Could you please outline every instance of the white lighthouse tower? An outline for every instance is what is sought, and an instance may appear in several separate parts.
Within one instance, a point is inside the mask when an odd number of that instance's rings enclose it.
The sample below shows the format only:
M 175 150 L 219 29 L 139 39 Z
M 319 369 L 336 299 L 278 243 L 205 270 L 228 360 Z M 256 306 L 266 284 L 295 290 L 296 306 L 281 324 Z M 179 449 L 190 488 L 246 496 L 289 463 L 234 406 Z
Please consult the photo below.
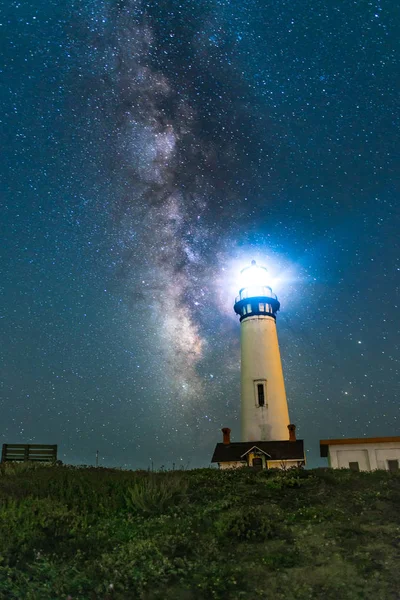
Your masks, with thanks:
M 235 312 L 240 316 L 241 330 L 241 433 L 242 441 L 268 441 L 288 439 L 289 415 L 276 327 L 276 314 L 280 306 L 276 296 L 269 285 L 269 275 L 267 269 L 257 265 L 253 259 L 252 264 L 241 271 L 242 285 L 234 306 Z
M 222 428 L 223 441 L 216 445 L 212 459 L 222 469 L 249 467 L 260 469 L 302 467 L 305 463 L 304 446 L 303 440 L 296 440 L 295 425 L 290 424 L 276 326 L 276 314 L 280 307 L 279 303 L 269 284 L 268 269 L 257 265 L 254 259 L 250 265 L 241 271 L 242 284 L 234 305 L 235 312 L 240 316 L 241 340 L 241 442 L 232 442 L 230 437 L 231 429 L 227 427 Z

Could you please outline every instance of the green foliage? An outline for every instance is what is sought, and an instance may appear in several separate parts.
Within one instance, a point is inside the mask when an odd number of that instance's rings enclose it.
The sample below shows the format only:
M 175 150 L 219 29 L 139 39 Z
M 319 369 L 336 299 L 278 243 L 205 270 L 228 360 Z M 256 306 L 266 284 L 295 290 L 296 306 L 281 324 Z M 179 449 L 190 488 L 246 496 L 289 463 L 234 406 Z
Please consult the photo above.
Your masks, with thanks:
M 126 503 L 128 508 L 143 514 L 156 514 L 164 512 L 169 508 L 185 500 L 188 483 L 179 472 L 168 474 L 149 474 L 149 476 L 138 481 L 132 487 L 128 487 L 125 497 Z
M 400 474 L 387 472 L 357 473 L 346 470 L 335 471 L 328 469 L 255 472 L 249 469 L 222 471 L 211 469 L 156 473 L 21 463 L 1 465 L 0 470 L 0 600 L 124 600 L 246 600 L 250 598 L 266 600 L 394 600 L 398 599 L 397 567 L 400 555 Z
M 52 468 L 54 465 L 51 463 L 44 463 L 28 461 L 24 461 L 22 462 L 12 462 L 0 463 L 0 476 L 21 475 L 28 472 L 37 471 L 38 469 L 42 470 L 46 468 Z
M 283 516 L 277 507 L 271 505 L 268 507 L 251 507 L 246 511 L 243 506 L 233 509 L 221 512 L 215 523 L 215 527 L 217 535 L 221 540 L 225 540 L 229 543 L 232 538 L 238 540 L 249 540 L 262 541 L 284 535 L 284 529 L 282 524 Z
M 18 502 L 11 500 L 0 505 L 0 539 L 2 540 L 3 562 L 9 565 L 13 565 L 24 560 L 33 557 L 36 548 L 40 547 L 42 551 L 49 552 L 62 548 L 65 541 L 71 537 L 79 520 L 79 516 L 70 511 L 65 505 L 50 499 L 27 498 Z

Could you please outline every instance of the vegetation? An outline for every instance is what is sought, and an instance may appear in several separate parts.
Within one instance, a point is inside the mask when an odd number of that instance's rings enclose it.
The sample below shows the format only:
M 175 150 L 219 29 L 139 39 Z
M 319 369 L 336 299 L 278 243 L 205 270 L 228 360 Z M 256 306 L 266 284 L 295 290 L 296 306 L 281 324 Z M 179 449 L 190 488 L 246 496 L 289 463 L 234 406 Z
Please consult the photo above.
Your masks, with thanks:
M 399 599 L 398 569 L 400 554 L 400 474 L 387 472 L 357 473 L 347 470 L 333 471 L 328 469 L 255 472 L 247 469 L 225 472 L 212 469 L 160 473 L 134 472 L 97 468 L 50 466 L 23 463 L 0 465 L 0 600 L 129 600 L 261 599 L 266 600 L 395 600 Z

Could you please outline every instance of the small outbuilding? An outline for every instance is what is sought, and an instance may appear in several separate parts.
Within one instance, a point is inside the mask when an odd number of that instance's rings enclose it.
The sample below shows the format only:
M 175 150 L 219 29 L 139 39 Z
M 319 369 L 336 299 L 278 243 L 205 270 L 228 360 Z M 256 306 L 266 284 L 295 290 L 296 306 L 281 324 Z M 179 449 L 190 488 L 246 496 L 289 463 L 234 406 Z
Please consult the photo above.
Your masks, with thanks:
M 370 471 L 378 469 L 393 471 L 399 470 L 400 458 L 400 436 L 392 437 L 358 438 L 348 438 L 320 440 L 320 456 L 328 458 L 330 468 L 349 468 L 356 471 Z
M 294 432 L 294 426 L 291 425 L 290 440 L 262 441 L 230 442 L 230 428 L 223 428 L 223 442 L 216 445 L 212 459 L 212 463 L 218 463 L 219 469 L 228 469 L 244 467 L 251 467 L 257 469 L 287 469 L 293 467 L 303 467 L 305 464 L 304 447 L 303 440 L 296 440 Z

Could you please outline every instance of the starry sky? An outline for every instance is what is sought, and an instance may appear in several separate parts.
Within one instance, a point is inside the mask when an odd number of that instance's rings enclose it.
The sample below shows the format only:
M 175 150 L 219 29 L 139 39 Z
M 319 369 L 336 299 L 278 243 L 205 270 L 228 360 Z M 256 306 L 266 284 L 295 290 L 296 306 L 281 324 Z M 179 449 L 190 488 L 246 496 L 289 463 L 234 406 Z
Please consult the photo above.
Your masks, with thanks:
M 58 443 L 60 459 L 67 463 L 94 464 L 97 449 L 101 465 L 129 468 L 208 466 L 222 426 L 231 426 L 233 440 L 240 441 L 240 325 L 233 309 L 239 271 L 253 259 L 268 267 L 281 307 L 277 322 L 291 421 L 296 423 L 298 437 L 305 440 L 309 467 L 320 465 L 319 438 L 399 435 L 399 112 L 399 70 L 400 8 L 395 0 L 123 0 L 13 1 L 3 4 L 1 16 L 2 60 L 0 90 L 1 149 L 1 312 L 0 443 Z

